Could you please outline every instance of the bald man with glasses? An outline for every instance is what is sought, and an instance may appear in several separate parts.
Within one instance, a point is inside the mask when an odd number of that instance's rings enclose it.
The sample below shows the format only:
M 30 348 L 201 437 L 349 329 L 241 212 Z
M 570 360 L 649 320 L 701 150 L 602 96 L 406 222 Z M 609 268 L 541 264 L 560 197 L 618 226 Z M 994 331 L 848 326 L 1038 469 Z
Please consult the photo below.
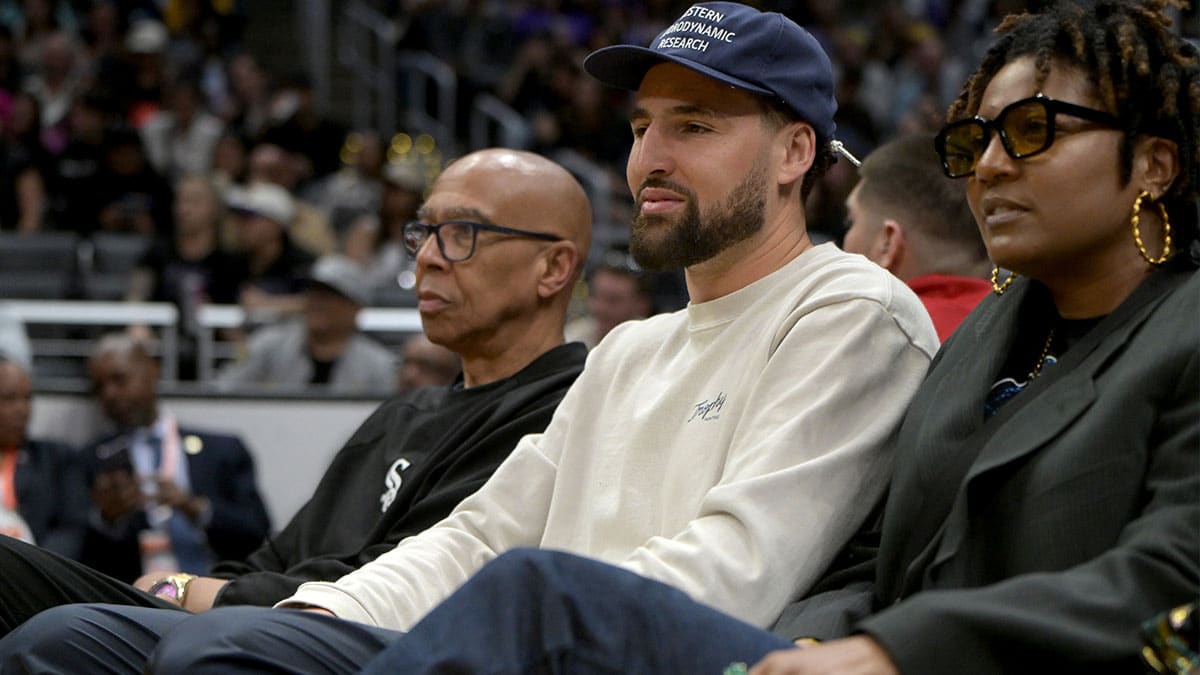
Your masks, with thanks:
M 424 328 L 427 338 L 455 352 L 462 365 L 462 379 L 448 387 L 429 387 L 385 402 L 361 425 L 330 464 L 312 497 L 283 530 L 244 560 L 216 563 L 208 576 L 150 574 L 131 586 L 48 552 L 0 536 L 0 637 L 40 611 L 61 604 L 95 602 L 198 612 L 215 606 L 275 604 L 309 581 L 338 579 L 442 519 L 463 499 L 478 490 L 523 436 L 542 431 L 569 387 L 582 370 L 587 351 L 581 343 L 563 343 L 567 306 L 590 245 L 591 207 L 581 186 L 566 170 L 541 156 L 506 150 L 485 150 L 466 156 L 448 167 L 421 214 L 443 226 L 415 225 L 413 244 Z M 437 245 L 420 246 L 432 231 L 444 237 L 456 229 L 446 257 Z M 521 222 L 539 230 L 533 237 L 499 224 Z M 471 218 L 466 226 L 446 226 L 451 218 Z

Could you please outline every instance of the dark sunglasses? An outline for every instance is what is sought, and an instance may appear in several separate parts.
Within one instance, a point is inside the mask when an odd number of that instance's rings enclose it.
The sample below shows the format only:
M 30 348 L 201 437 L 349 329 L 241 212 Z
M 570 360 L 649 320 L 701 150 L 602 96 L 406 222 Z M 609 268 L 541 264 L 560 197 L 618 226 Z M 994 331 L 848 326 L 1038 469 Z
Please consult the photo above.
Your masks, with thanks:
M 462 220 L 453 220 L 435 224 L 413 221 L 406 223 L 403 228 L 403 238 L 404 246 L 409 255 L 415 256 L 432 234 L 435 238 L 442 256 L 449 262 L 461 262 L 470 258 L 475 252 L 478 230 L 484 230 L 514 236 L 519 236 L 549 241 L 561 241 L 562 237 L 556 235 L 517 229 L 485 223 Z
M 947 176 L 957 178 L 973 175 L 978 162 L 990 143 L 993 130 L 997 133 L 1007 154 L 1014 159 L 1026 158 L 1045 151 L 1053 144 L 1055 133 L 1055 118 L 1058 113 L 1087 120 L 1109 128 L 1120 128 L 1120 120 L 1106 112 L 1052 99 L 1040 94 L 1008 104 L 992 121 L 978 116 L 949 123 L 936 135 L 935 144 Z

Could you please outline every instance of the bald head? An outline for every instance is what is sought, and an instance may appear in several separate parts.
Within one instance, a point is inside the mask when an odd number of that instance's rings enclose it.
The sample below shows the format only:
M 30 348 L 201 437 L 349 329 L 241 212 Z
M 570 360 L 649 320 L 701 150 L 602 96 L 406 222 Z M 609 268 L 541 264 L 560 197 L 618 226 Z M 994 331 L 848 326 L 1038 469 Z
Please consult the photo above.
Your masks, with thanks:
M 498 222 L 517 223 L 523 229 L 554 234 L 573 243 L 579 254 L 580 265 L 586 260 L 591 240 L 591 206 L 584 189 L 571 173 L 551 160 L 531 152 L 495 148 L 481 150 L 462 157 L 448 166 L 435 184 L 434 192 L 448 182 L 471 181 L 484 187 L 479 194 L 491 202 Z

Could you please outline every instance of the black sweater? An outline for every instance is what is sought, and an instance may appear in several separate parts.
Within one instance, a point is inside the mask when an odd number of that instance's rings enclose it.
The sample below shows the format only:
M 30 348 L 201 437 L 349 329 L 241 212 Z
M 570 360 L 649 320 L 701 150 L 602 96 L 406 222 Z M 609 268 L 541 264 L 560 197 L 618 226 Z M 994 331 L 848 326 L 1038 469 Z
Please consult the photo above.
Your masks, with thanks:
M 460 501 L 481 487 L 524 435 L 543 431 L 570 385 L 582 370 L 587 352 L 581 344 L 573 343 L 554 348 L 508 379 L 466 389 L 460 382 L 448 387 L 427 388 L 384 403 L 364 422 L 335 457 L 312 496 L 276 538 L 270 539 L 243 562 L 222 562 L 213 567 L 212 576 L 231 580 L 218 595 L 215 605 L 271 605 L 293 594 L 306 581 L 333 581 L 378 557 L 404 538 L 419 533 L 445 517 Z

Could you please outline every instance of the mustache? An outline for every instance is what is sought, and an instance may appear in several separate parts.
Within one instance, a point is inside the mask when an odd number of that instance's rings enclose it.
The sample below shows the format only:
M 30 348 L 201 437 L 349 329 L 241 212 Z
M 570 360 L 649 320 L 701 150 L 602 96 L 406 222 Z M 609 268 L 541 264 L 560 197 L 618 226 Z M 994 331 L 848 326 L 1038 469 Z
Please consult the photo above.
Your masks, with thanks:
M 637 197 L 640 202 L 642 192 L 648 188 L 656 188 L 670 190 L 686 197 L 690 200 L 695 197 L 689 189 L 677 183 L 672 182 L 663 178 L 649 177 L 642 181 L 637 190 Z

